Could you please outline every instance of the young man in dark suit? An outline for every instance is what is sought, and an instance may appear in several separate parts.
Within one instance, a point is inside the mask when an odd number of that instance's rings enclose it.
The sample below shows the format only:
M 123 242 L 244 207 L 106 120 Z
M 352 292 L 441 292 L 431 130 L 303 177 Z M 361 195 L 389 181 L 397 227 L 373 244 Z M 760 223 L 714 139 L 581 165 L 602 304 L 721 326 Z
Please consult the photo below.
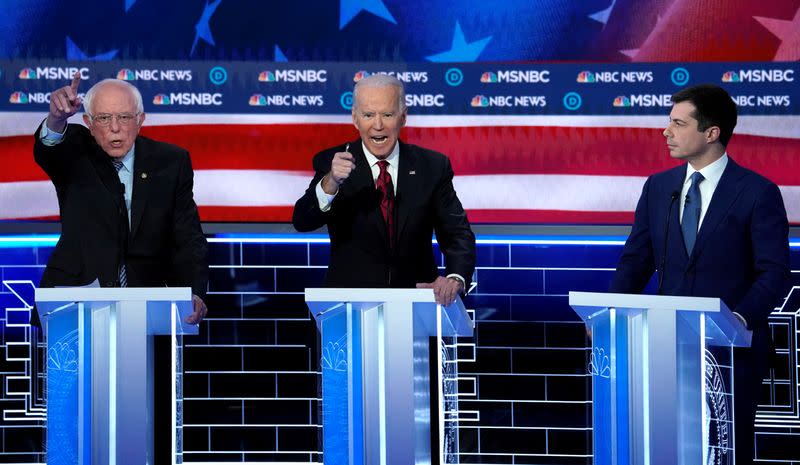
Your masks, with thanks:
M 452 185 L 453 171 L 447 156 L 399 140 L 400 129 L 405 125 L 407 112 L 402 82 L 391 76 L 378 74 L 362 79 L 354 87 L 353 121 L 361 139 L 319 152 L 313 159 L 315 174 L 306 192 L 296 203 L 292 222 L 298 231 L 309 231 L 327 225 L 331 241 L 331 256 L 325 284 L 331 287 L 388 287 L 401 288 L 432 287 L 438 303 L 448 305 L 468 289 L 475 265 L 475 239 L 465 213 Z M 445 259 L 445 276 L 439 275 L 433 254 L 431 241 L 434 230 Z
M 716 85 L 701 85 L 680 91 L 672 97 L 673 105 L 667 128 L 663 132 L 671 157 L 689 162 L 648 178 L 637 206 L 633 228 L 624 248 L 610 291 L 621 293 L 641 293 L 655 270 L 659 273 L 659 293 L 669 295 L 719 297 L 753 333 L 751 348 L 734 349 L 734 403 L 736 464 L 752 463 L 754 436 L 753 425 L 761 382 L 765 374 L 772 344 L 768 324 L 768 316 L 787 294 L 789 273 L 788 221 L 780 191 L 774 183 L 734 162 L 725 151 L 737 121 L 736 105 L 726 91 Z

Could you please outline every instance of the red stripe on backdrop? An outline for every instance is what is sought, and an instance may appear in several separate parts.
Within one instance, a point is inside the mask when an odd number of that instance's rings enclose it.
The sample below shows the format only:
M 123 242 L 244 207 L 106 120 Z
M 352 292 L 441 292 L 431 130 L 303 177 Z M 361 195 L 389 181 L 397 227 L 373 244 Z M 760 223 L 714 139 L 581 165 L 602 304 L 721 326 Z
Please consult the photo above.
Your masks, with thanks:
M 451 158 L 456 175 L 500 174 L 517 173 L 645 176 L 675 166 L 679 163 L 669 157 L 660 129 L 632 128 L 493 126 L 489 127 L 422 128 L 405 128 L 403 136 L 406 141 L 445 153 Z M 312 156 L 319 151 L 355 138 L 356 134 L 352 126 L 343 124 L 294 124 L 290 125 L 192 125 L 144 127 L 144 135 L 179 145 L 190 150 L 195 169 L 252 169 L 310 171 Z M 800 185 L 800 139 L 736 135 L 728 146 L 733 159 L 782 185 Z M 35 164 L 31 155 L 33 140 L 31 136 L 0 137 L 0 182 L 48 179 Z

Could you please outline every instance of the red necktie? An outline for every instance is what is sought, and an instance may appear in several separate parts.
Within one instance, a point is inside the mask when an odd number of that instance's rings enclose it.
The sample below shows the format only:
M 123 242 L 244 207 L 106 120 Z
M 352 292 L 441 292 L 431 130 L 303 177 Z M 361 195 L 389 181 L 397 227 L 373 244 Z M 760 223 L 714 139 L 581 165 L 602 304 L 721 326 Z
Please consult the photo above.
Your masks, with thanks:
M 378 164 L 380 171 L 376 183 L 376 188 L 381 194 L 381 203 L 380 201 L 381 212 L 386 224 L 388 232 L 390 246 L 394 244 L 394 205 L 395 198 L 394 193 L 394 189 L 391 176 L 387 169 L 389 163 L 384 160 L 379 160 Z

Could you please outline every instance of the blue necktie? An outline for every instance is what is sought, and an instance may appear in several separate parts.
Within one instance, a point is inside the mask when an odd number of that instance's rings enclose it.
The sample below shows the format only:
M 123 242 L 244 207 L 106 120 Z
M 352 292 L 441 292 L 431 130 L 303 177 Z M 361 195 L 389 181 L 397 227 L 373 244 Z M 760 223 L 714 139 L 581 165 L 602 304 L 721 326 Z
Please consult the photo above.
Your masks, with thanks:
M 127 279 L 126 268 L 124 258 L 120 261 L 118 273 L 119 279 L 119 287 L 127 287 Z M 110 160 L 118 173 L 124 165 L 121 161 L 114 159 Z M 124 221 L 127 223 L 127 207 L 125 207 L 125 215 Z M 123 206 L 124 204 L 124 196 L 123 198 Z M 126 231 L 127 229 L 127 224 L 126 225 Z
M 705 179 L 700 172 L 696 172 L 691 175 L 691 184 L 685 198 L 684 211 L 681 226 L 687 254 L 691 255 L 696 240 L 701 212 L 701 195 L 699 189 L 699 184 Z

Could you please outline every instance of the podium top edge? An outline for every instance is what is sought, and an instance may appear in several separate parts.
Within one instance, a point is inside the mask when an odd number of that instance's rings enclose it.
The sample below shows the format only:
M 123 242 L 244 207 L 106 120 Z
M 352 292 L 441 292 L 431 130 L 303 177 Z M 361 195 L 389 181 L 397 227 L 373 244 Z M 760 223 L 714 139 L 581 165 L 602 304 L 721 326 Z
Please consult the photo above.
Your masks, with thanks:
M 569 292 L 569 305 L 574 306 L 581 306 L 633 308 L 652 309 L 650 308 L 673 309 L 684 311 L 719 312 L 727 308 L 719 298 L 654 295 L 608 293 L 583 292 Z
M 435 298 L 432 289 L 406 289 L 384 288 L 305 288 L 305 300 L 308 302 L 330 302 L 334 301 L 343 302 L 388 302 L 395 301 L 429 303 L 435 303 Z
M 148 288 L 144 287 L 106 288 L 65 287 L 61 288 L 35 288 L 35 302 L 114 301 L 192 301 L 192 290 L 188 287 L 160 287 Z

